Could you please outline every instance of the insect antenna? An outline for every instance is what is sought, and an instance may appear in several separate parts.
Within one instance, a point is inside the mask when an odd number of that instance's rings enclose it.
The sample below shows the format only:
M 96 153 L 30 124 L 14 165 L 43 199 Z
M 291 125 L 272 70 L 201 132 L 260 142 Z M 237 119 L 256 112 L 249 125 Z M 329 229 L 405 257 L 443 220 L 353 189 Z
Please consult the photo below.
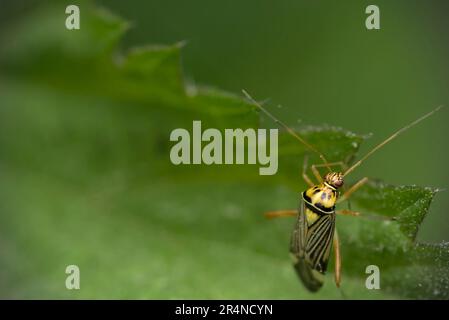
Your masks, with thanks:
M 287 132 L 298 140 L 303 144 L 310 150 L 316 153 L 320 158 L 329 171 L 331 171 L 330 167 L 328 166 L 328 162 L 322 153 L 321 153 L 314 147 L 306 141 L 300 136 L 292 129 L 280 120 L 278 119 L 253 98 L 248 93 L 248 92 L 243 89 L 242 90 L 243 94 L 257 107 L 265 114 L 269 117 L 276 123 L 287 130 Z
M 441 105 L 437 107 L 437 108 L 430 112 L 422 116 L 416 120 L 395 132 L 392 135 L 376 146 L 358 161 L 348 169 L 346 171 L 343 176 L 345 176 L 352 172 L 352 171 L 360 165 L 369 157 L 381 148 L 387 144 L 395 138 L 404 132 L 417 124 L 430 116 L 440 110 L 443 106 L 444 105 Z

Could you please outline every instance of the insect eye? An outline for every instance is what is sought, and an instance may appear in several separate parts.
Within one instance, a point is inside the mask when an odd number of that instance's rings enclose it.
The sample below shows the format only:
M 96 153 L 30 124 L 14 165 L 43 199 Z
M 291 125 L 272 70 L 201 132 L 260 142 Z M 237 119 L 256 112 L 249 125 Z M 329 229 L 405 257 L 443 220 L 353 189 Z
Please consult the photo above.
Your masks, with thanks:
M 334 184 L 334 186 L 338 188 L 342 186 L 343 186 L 344 182 L 342 179 L 338 179 L 340 180 L 336 180 Z

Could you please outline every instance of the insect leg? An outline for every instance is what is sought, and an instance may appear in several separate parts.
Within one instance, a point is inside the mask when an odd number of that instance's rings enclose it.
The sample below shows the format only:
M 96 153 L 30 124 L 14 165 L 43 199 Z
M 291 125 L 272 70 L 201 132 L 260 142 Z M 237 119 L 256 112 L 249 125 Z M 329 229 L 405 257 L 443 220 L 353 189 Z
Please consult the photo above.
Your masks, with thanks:
M 360 216 L 360 213 L 359 212 L 346 209 L 341 209 L 343 210 L 335 210 L 336 214 L 342 215 L 355 216 Z
M 334 166 L 339 166 L 343 169 L 347 168 L 347 165 L 342 161 L 337 161 L 339 162 L 328 163 L 327 166 L 331 167 Z M 325 165 L 323 164 L 314 164 L 316 165 L 312 165 L 316 168 L 324 167 Z
M 356 191 L 366 183 L 367 183 L 368 179 L 367 177 L 364 177 L 348 189 L 340 198 L 337 203 L 339 203 L 348 199 L 349 199 L 350 195 Z
M 312 171 L 314 175 L 320 184 L 321 182 L 322 184 L 323 180 L 317 168 L 316 169 L 316 165 L 312 165 L 311 168 Z
M 271 211 L 264 213 L 265 217 L 269 219 L 281 217 L 292 217 L 297 216 L 298 212 L 298 210 L 294 209 L 290 210 L 281 210 Z
M 336 286 L 340 288 L 341 278 L 341 260 L 340 247 L 338 235 L 337 230 L 335 230 L 333 241 L 334 248 L 335 262 L 335 274 L 334 274 Z
M 348 216 L 359 217 L 368 219 L 373 220 L 378 220 L 382 221 L 389 220 L 396 220 L 396 218 L 394 217 L 389 217 L 378 215 L 372 215 L 362 214 L 359 212 L 351 210 L 343 209 L 341 210 L 336 210 L 335 213 L 339 215 L 344 215 Z
M 314 184 L 310 178 L 308 176 L 306 172 L 307 170 L 308 156 L 306 155 L 305 154 L 304 158 L 302 174 L 302 177 L 307 184 L 311 187 L 315 185 Z
M 379 215 L 368 215 L 364 214 L 362 215 L 358 212 L 351 210 L 337 210 L 336 212 L 337 214 L 355 216 L 359 216 L 370 219 L 375 220 L 395 220 L 398 218 L 394 217 L 387 217 Z M 370 180 L 366 177 L 364 177 L 348 189 L 340 198 L 337 202 L 338 203 L 347 200 L 349 201 L 349 197 L 360 188 Z

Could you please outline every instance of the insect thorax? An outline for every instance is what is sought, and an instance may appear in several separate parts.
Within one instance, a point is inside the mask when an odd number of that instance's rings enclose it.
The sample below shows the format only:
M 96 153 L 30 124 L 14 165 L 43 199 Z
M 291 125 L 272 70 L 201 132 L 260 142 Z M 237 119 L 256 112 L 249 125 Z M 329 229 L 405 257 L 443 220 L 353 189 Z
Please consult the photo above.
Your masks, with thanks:
M 324 183 L 311 187 L 303 192 L 302 196 L 305 203 L 308 208 L 318 214 L 320 213 L 325 214 L 333 213 L 335 209 L 335 205 L 338 197 L 338 193 L 336 189 Z

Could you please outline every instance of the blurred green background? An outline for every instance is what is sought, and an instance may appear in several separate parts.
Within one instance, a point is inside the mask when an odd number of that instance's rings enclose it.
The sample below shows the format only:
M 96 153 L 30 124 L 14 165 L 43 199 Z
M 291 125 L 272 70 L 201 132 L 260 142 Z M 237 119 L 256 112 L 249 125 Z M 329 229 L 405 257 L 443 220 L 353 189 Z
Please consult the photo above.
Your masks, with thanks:
M 291 222 L 267 223 L 259 217 L 264 210 L 297 207 L 297 192 L 304 187 L 298 173 L 298 187 L 294 189 L 262 179 L 255 182 L 217 181 L 213 175 L 200 181 L 173 178 L 176 168 L 153 166 L 150 142 L 168 144 L 168 136 L 151 131 L 161 118 L 167 121 L 166 133 L 182 122 L 183 115 L 171 112 L 168 116 L 161 110 L 146 115 L 144 102 L 128 109 L 126 99 L 107 100 L 83 93 L 78 96 L 62 85 L 54 95 L 52 87 L 39 79 L 39 66 L 23 64 L 18 69 L 4 60 L 0 75 L 0 106 L 2 110 L 1 191 L 0 250 L 0 298 L 341 298 L 329 278 L 319 296 L 308 294 L 294 278 L 287 252 Z M 381 12 L 381 31 L 368 31 L 365 27 L 365 9 L 372 1 L 187 1 L 113 1 L 95 2 L 132 23 L 118 46 L 123 51 L 137 45 L 186 43 L 180 52 L 185 83 L 205 84 L 238 95 L 243 87 L 260 100 L 268 98 L 278 117 L 295 126 L 300 118 L 304 124 L 340 126 L 357 133 L 374 135 L 360 148 L 362 154 L 395 130 L 439 105 L 449 102 L 449 26 L 447 1 L 375 1 Z M 418 185 L 448 189 L 447 110 L 443 110 L 386 147 L 354 173 L 351 180 L 365 176 L 379 178 L 396 185 Z M 20 24 L 52 1 L 2 1 L 0 11 L 2 48 L 14 46 L 14 33 Z M 437 194 L 417 238 L 429 242 L 449 241 L 448 204 L 447 191 Z M 69 291 L 64 288 L 65 265 L 79 264 L 82 275 L 82 291 Z M 14 123 L 13 111 L 23 104 L 30 104 L 32 112 L 25 115 L 26 122 Z M 75 155 L 85 147 L 77 144 L 94 139 L 93 151 L 79 162 Z M 48 162 L 30 133 L 39 133 L 52 162 Z M 374 292 L 364 292 L 353 298 L 389 298 Z M 63 67 L 56 56 L 44 62 Z M 21 61 L 33 60 L 34 51 L 29 51 Z M 61 14 L 61 29 L 66 15 L 57 9 L 53 14 Z M 81 83 L 91 74 L 76 74 Z M 361 283 L 348 281 L 348 291 Z M 61 134 L 55 142 L 50 132 Z M 125 138 L 113 128 L 122 128 Z M 111 151 L 111 146 L 118 146 L 118 152 Z

